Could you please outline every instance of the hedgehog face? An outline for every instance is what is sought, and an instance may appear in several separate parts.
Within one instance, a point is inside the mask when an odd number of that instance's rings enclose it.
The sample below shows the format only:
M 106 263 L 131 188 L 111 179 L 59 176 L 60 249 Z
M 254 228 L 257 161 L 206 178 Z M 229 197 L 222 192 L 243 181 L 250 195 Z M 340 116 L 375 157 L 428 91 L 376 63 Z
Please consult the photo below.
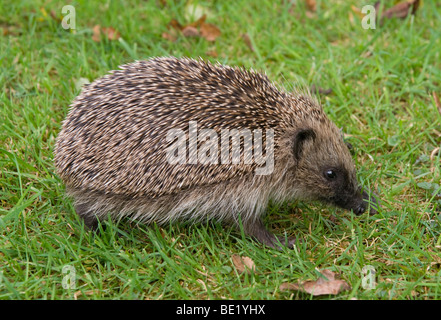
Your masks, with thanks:
M 322 167 L 324 181 L 323 183 L 328 185 L 330 192 L 325 196 L 319 197 L 319 200 L 329 203 L 348 210 L 352 210 L 356 215 L 360 215 L 365 212 L 368 206 L 369 198 L 369 194 L 360 187 L 353 183 L 356 179 L 350 172 L 343 167 L 335 168 L 337 167 Z M 370 214 L 375 214 L 376 210 L 371 206 Z M 375 197 L 371 200 L 376 203 Z
M 376 214 L 375 206 L 378 204 L 374 197 L 369 198 L 369 193 L 362 189 L 359 185 L 356 178 L 355 167 L 350 154 L 338 131 L 331 128 L 323 132 L 308 128 L 299 130 L 294 134 L 293 143 L 293 156 L 296 163 L 294 177 L 294 188 L 300 191 L 300 195 L 306 198 L 331 204 L 348 210 L 352 210 L 357 216 L 366 211 L 369 206 L 369 201 L 375 205 L 370 207 L 370 214 Z

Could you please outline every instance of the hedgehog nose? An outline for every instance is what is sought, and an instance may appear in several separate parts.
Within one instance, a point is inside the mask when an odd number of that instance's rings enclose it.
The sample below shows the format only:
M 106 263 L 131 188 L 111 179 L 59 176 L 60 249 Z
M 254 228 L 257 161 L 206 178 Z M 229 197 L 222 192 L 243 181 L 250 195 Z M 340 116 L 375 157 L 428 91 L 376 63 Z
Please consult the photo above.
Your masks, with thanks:
M 363 207 L 363 210 L 360 214 L 364 212 L 366 209 L 368 202 L 370 205 L 369 215 L 374 215 L 378 212 L 377 210 L 379 206 L 379 203 L 376 196 L 372 195 L 374 194 L 370 195 L 365 191 L 364 190 L 362 196 L 364 201 L 363 205 L 358 208 L 358 209 L 362 209 L 360 208 Z
M 365 212 L 366 208 L 365 204 L 364 203 L 362 204 L 355 209 L 354 212 L 357 216 L 363 214 Z

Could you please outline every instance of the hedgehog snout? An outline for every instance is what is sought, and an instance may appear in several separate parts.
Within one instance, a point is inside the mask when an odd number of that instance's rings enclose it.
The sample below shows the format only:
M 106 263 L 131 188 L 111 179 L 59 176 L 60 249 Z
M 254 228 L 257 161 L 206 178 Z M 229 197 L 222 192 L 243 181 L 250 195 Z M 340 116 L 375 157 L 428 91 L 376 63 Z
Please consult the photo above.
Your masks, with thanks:
M 378 212 L 377 210 L 379 206 L 379 203 L 376 196 L 375 196 L 370 192 L 365 191 L 367 190 L 363 190 L 362 193 L 362 201 L 357 207 L 353 209 L 353 211 L 356 215 L 360 215 L 364 213 L 369 206 L 370 206 L 369 216 L 370 215 L 374 215 Z

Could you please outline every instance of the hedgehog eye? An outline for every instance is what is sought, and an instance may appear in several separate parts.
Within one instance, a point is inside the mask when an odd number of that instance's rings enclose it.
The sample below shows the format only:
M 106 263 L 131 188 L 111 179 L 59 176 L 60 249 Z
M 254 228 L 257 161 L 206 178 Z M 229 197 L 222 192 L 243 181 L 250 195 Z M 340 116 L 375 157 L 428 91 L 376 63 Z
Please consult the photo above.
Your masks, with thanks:
M 334 179 L 338 176 L 337 175 L 336 171 L 332 169 L 327 169 L 329 170 L 325 170 L 324 174 L 326 179 L 331 180 L 329 181 L 334 180 L 336 180 Z

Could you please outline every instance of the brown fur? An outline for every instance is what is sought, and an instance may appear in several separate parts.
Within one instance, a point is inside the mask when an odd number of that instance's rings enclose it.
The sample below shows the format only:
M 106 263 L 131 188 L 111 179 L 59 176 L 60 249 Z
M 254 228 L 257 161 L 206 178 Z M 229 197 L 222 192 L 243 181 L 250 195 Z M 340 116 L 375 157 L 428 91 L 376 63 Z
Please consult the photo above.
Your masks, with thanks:
M 155 58 L 126 65 L 88 85 L 74 101 L 57 140 L 55 151 L 55 163 L 58 173 L 66 185 L 68 194 L 74 197 L 77 212 L 92 228 L 97 220 L 111 214 L 116 218 L 129 216 L 143 222 L 163 222 L 186 219 L 196 220 L 215 219 L 238 225 L 240 217 L 246 233 L 271 246 L 278 246 L 278 239 L 266 230 L 261 220 L 269 200 L 306 199 L 325 201 L 360 213 L 365 210 L 369 196 L 359 188 L 352 159 L 337 127 L 328 118 L 321 107 L 309 94 L 302 92 L 288 93 L 280 90 L 262 74 L 242 69 L 210 64 L 200 60 L 168 58 Z M 223 129 L 273 129 L 275 142 L 274 153 L 274 171 L 269 175 L 255 175 L 256 164 L 220 164 L 195 164 L 173 165 L 166 160 L 166 148 L 171 144 L 165 140 L 167 130 L 174 128 L 187 130 L 189 121 L 197 121 L 199 128 L 209 128 L 219 132 Z M 331 183 L 324 178 L 326 168 L 335 168 L 339 179 Z

